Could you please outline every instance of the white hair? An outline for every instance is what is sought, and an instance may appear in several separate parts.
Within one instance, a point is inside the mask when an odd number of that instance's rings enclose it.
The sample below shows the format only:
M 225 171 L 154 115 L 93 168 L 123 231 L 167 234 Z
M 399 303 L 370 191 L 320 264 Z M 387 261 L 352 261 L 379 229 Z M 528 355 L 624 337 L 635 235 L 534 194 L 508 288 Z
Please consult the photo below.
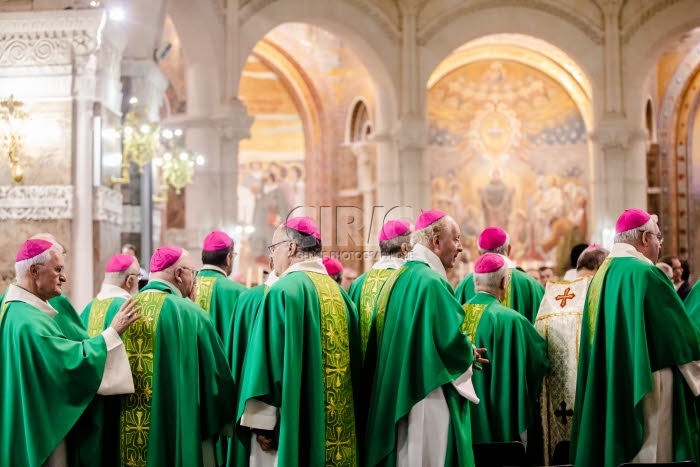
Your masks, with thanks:
M 482 287 L 481 288 L 490 290 L 499 289 L 502 279 L 506 277 L 508 273 L 508 269 L 505 265 L 497 270 L 489 273 L 473 273 L 473 279 L 475 287 L 476 288 Z
M 109 272 L 105 273 L 104 279 L 103 283 L 110 284 L 115 286 L 122 287 L 126 280 L 130 275 L 134 274 L 138 275 L 140 271 L 137 267 L 137 263 L 135 260 L 126 270 L 119 272 Z
M 481 255 L 488 253 L 495 253 L 508 258 L 508 249 L 510 245 L 510 237 L 508 233 L 506 233 L 506 238 L 504 244 L 499 247 L 489 250 L 484 250 L 479 247 L 478 249 Z
M 420 244 L 428 248 L 430 248 L 435 237 L 439 237 L 440 235 L 448 230 L 448 216 L 443 216 L 439 220 L 420 230 L 414 231 L 411 235 L 411 246 L 415 246 L 416 244 Z
M 614 243 L 624 243 L 632 245 L 635 245 L 641 242 L 644 231 L 652 231 L 653 233 L 652 227 L 656 225 L 658 229 L 658 215 L 653 214 L 649 220 L 646 223 L 639 227 L 615 234 L 614 239 Z
M 19 280 L 27 278 L 29 274 L 29 270 L 32 265 L 45 264 L 51 261 L 51 251 L 54 251 L 58 254 L 63 254 L 63 248 L 58 243 L 54 242 L 50 248 L 36 256 L 35 257 L 15 262 L 15 275 L 17 280 Z

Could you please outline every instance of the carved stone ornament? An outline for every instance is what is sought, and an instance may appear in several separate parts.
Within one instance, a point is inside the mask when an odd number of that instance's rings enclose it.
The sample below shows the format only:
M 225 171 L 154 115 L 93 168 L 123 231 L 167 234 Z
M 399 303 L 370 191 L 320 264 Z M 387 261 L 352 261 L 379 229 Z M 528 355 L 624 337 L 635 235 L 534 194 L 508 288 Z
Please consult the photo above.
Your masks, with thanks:
M 616 119 L 614 120 L 605 120 L 600 122 L 594 132 L 589 135 L 592 141 L 600 145 L 601 149 L 605 151 L 612 150 L 625 150 L 636 142 L 647 138 L 646 130 L 633 128 L 626 119 Z
M 65 185 L 46 185 L 42 186 L 0 186 L 0 220 L 46 220 L 73 219 L 73 187 Z
M 119 226 L 122 224 L 122 207 L 123 197 L 121 192 L 104 186 L 94 187 L 93 200 L 93 220 L 98 221 L 108 222 Z

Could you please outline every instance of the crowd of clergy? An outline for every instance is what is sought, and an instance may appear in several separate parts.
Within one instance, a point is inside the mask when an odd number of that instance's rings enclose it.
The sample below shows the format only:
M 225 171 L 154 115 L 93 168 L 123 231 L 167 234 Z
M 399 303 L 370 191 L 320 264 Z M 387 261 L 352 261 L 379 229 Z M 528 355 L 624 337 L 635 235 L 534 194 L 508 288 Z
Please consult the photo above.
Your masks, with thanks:
M 387 220 L 379 234 L 380 260 L 353 282 L 347 293 L 341 286 L 343 265 L 323 253 L 320 231 L 310 217 L 288 218 L 269 240 L 270 275 L 265 283 L 249 289 L 231 280 L 235 254 L 233 240 L 225 232 L 213 231 L 203 241 L 200 271 L 189 252 L 177 246 L 162 246 L 151 257 L 147 282 L 138 289 L 145 272 L 134 254 L 116 254 L 108 261 L 100 293 L 79 314 L 63 293 L 65 250 L 51 234 L 42 233 L 24 241 L 16 255 L 15 280 L 0 297 L 0 466 L 491 466 L 497 456 L 516 445 L 522 452 L 518 465 L 574 465 L 578 467 L 616 467 L 622 463 L 700 462 L 700 285 L 686 291 L 685 303 L 669 275 L 656 265 L 663 240 L 656 216 L 636 208 L 620 214 L 611 251 L 595 244 L 581 249 L 574 271 L 563 280 L 541 283 L 510 260 L 510 235 L 497 226 L 488 227 L 477 237 L 481 257 L 455 290 L 446 279 L 462 249 L 459 226 L 446 212 L 424 210 L 414 222 Z

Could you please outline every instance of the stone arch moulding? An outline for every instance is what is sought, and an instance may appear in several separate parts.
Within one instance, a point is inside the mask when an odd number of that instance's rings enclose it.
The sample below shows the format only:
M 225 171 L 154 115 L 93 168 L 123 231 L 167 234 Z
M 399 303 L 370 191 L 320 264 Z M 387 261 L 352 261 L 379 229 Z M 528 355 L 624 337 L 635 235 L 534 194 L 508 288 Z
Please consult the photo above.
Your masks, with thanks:
M 322 205 L 328 205 L 332 199 L 331 187 L 321 181 L 327 180 L 331 177 L 329 165 L 323 163 L 323 156 L 331 153 L 331 142 L 328 138 L 329 127 L 324 115 L 322 102 L 312 82 L 296 61 L 277 45 L 266 39 L 262 39 L 253 50 L 251 54 L 276 73 L 288 91 L 301 117 L 304 136 L 306 164 L 306 200 L 315 200 Z
M 348 143 L 353 141 L 353 133 L 354 127 L 353 125 L 356 114 L 360 106 L 363 106 L 368 115 L 370 123 L 373 127 L 374 123 L 374 117 L 372 114 L 371 108 L 363 97 L 358 96 L 354 98 L 351 104 L 348 108 L 346 117 L 344 141 Z
M 390 26 L 378 16 L 376 8 L 361 7 L 362 1 L 347 1 L 307 0 L 301 3 L 295 0 L 261 0 L 245 5 L 241 11 L 239 70 L 243 68 L 247 55 L 266 34 L 279 25 L 290 22 L 307 23 L 320 27 L 337 36 L 348 44 L 356 54 L 367 70 L 373 81 L 375 89 L 375 126 L 377 132 L 390 132 L 394 127 L 397 115 L 397 99 L 399 60 L 399 30 Z

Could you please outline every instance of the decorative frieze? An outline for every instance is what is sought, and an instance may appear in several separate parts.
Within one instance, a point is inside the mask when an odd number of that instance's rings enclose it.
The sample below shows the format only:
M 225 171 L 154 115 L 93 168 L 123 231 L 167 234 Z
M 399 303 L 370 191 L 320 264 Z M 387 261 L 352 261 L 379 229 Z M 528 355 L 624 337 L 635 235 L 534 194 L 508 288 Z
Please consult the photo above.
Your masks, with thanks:
M 94 187 L 93 200 L 93 220 L 107 222 L 118 225 L 122 225 L 123 197 L 121 192 L 104 186 Z
M 43 186 L 0 186 L 0 220 L 46 220 L 73 219 L 73 187 L 64 185 L 47 185 Z

